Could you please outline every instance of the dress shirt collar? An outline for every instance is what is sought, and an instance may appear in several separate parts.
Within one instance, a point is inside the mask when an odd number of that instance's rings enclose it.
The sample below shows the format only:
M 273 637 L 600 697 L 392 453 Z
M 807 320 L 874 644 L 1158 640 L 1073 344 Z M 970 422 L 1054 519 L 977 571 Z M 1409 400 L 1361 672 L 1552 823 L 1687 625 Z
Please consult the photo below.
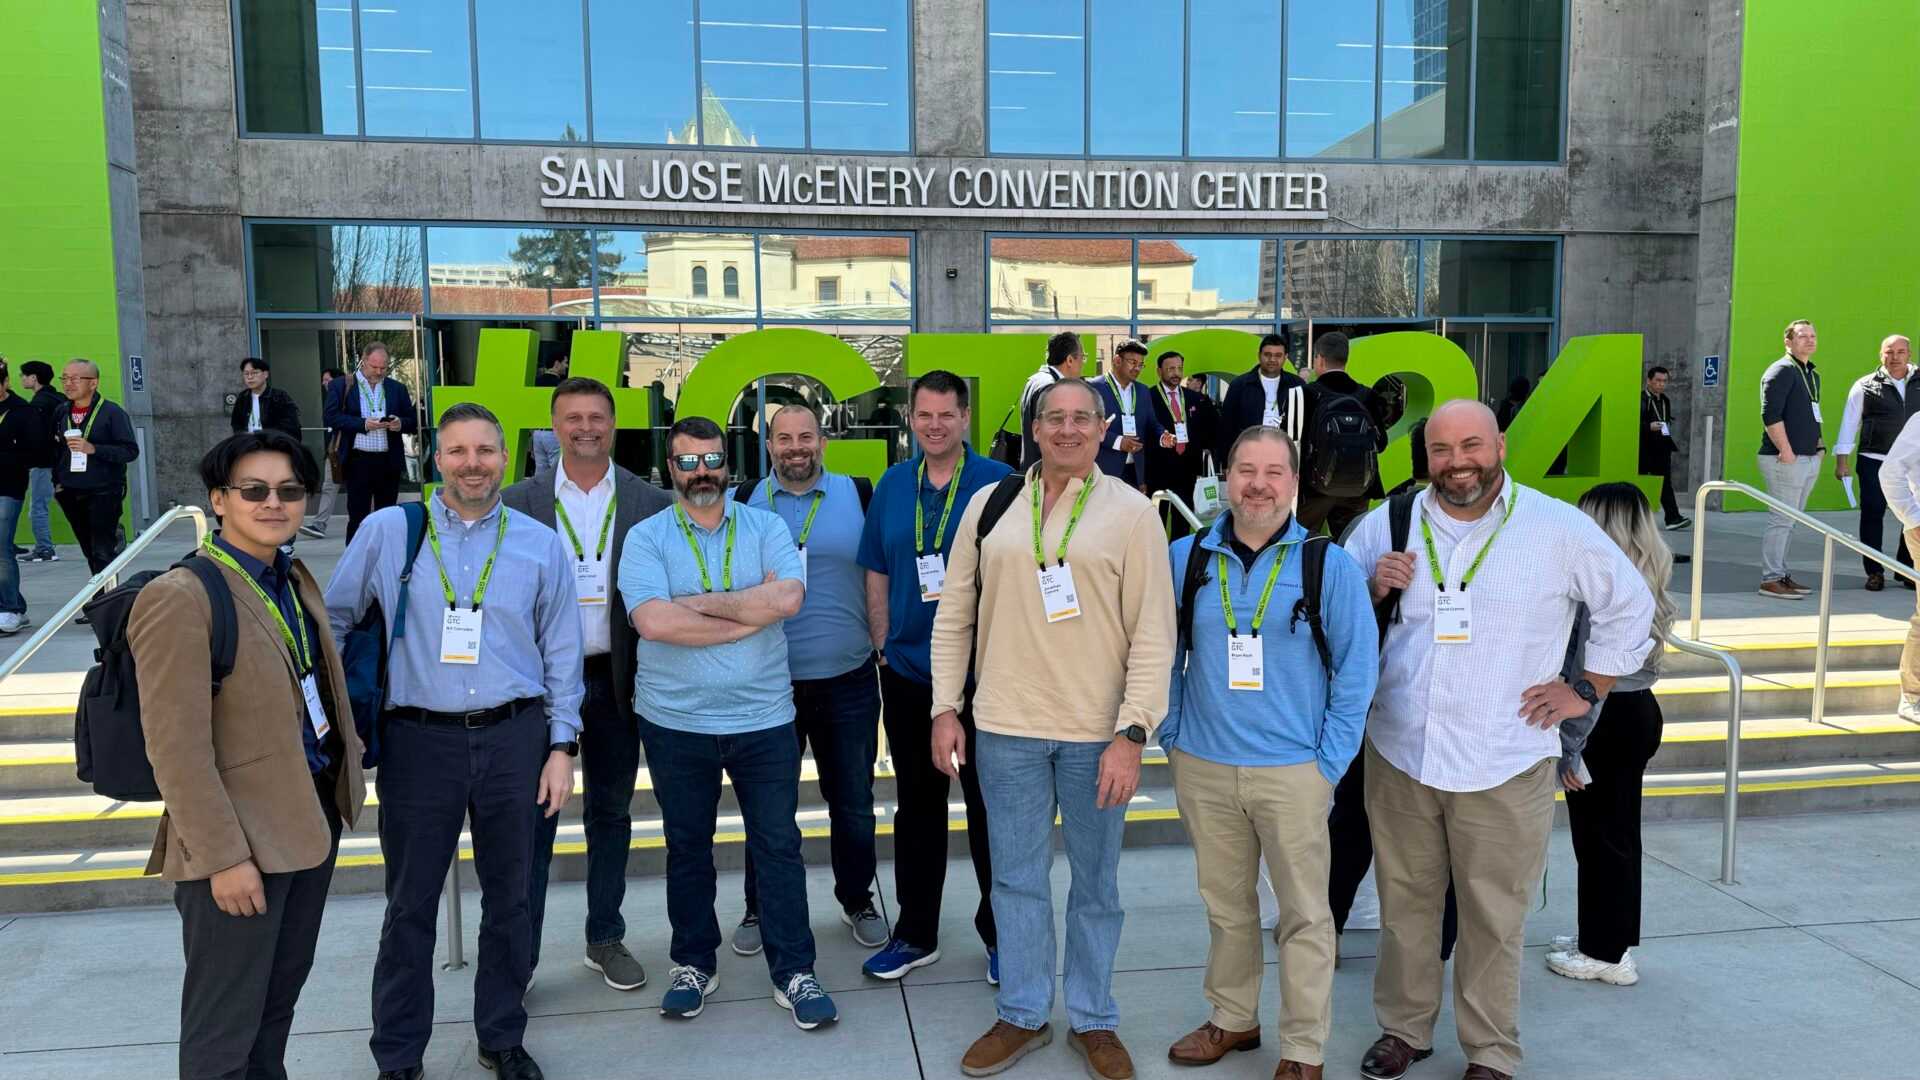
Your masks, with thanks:
M 681 498 L 676 491 L 674 505 L 668 512 L 676 510 L 683 514 L 687 523 L 698 533 L 710 536 L 718 535 L 724 531 L 730 518 L 734 515 L 737 504 L 735 499 L 729 494 L 724 494 L 722 499 L 723 515 L 721 519 L 713 529 L 707 529 L 686 508 Z
M 270 595 L 277 595 L 288 578 L 291 562 L 285 553 L 276 551 L 273 563 L 269 565 L 248 554 L 225 540 L 223 535 L 216 534 L 212 541 L 217 545 L 237 563 L 243 571 L 262 585 Z
M 591 496 L 599 492 L 603 488 L 612 491 L 614 482 L 614 467 L 610 459 L 607 463 L 604 474 L 590 489 L 583 489 L 573 481 L 567 472 L 563 458 L 555 469 L 555 491 L 556 497 L 570 490 L 575 493 L 585 496 Z
M 433 498 L 433 510 L 442 518 L 442 527 L 449 528 L 457 527 L 463 531 L 474 527 L 485 526 L 491 527 L 495 516 L 503 512 L 503 503 L 497 495 L 490 510 L 477 520 L 470 523 L 460 516 L 445 500 L 441 492 L 435 491 Z

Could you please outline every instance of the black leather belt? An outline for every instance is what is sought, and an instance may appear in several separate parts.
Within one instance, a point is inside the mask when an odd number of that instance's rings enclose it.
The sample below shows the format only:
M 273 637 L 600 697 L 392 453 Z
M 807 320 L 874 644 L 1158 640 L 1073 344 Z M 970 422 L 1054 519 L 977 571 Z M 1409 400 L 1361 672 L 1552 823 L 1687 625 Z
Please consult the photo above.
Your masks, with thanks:
M 495 725 L 514 716 L 523 707 L 539 705 L 541 698 L 523 698 L 487 709 L 457 713 L 426 710 L 413 707 L 396 707 L 390 711 L 390 715 L 400 718 L 417 720 L 427 723 L 467 728 L 483 728 Z
M 611 674 L 612 668 L 612 658 L 611 653 L 603 653 L 584 657 L 583 670 L 590 674 Z

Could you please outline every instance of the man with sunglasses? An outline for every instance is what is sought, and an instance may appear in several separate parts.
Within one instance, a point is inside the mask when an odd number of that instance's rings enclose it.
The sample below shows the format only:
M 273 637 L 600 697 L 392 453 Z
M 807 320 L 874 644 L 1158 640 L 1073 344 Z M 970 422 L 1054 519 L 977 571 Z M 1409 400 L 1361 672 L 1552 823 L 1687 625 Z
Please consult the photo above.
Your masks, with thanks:
M 116 555 L 118 530 L 126 489 L 126 470 L 139 454 L 132 421 L 123 408 L 99 395 L 100 368 L 91 361 L 76 358 L 65 366 L 61 380 L 68 404 L 54 416 L 59 429 L 50 434 L 58 443 L 53 454 L 55 497 L 75 534 L 92 574 L 100 573 Z
M 799 755 L 785 622 L 800 612 L 805 596 L 805 567 L 787 526 L 777 514 L 726 497 L 727 462 L 723 432 L 706 417 L 684 417 L 668 431 L 668 459 L 676 506 L 633 526 L 623 547 L 617 587 L 638 635 L 634 706 L 662 818 L 668 852 L 667 905 L 672 930 L 670 983 L 659 1007 L 663 1017 L 685 1020 L 698 1016 L 718 983 L 717 954 L 722 938 L 715 911 L 716 881 L 712 849 L 723 772 L 729 779 L 744 821 L 748 849 L 754 859 L 766 962 L 773 979 L 773 1000 L 805 1031 L 837 1020 L 837 1010 L 816 979 L 797 811 Z

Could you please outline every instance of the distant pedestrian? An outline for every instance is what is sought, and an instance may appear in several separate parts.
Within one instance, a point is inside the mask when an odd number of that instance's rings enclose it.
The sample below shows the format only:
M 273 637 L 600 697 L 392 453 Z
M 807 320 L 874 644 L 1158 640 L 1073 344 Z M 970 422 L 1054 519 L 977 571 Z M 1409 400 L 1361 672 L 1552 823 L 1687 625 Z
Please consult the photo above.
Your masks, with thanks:
M 139 457 L 139 449 L 130 417 L 121 407 L 99 395 L 99 367 L 91 361 L 77 359 L 67 363 L 61 378 L 68 405 L 57 414 L 58 429 L 51 434 L 62 443 L 53 451 L 56 498 L 75 533 L 92 574 L 98 574 L 115 558 L 120 520 L 125 499 L 127 466 Z
M 1692 522 L 1680 513 L 1672 477 L 1672 457 L 1678 448 L 1672 432 L 1673 414 L 1672 403 L 1665 393 L 1669 380 L 1669 370 L 1657 365 L 1648 370 L 1643 388 L 1639 436 L 1639 470 L 1644 475 L 1658 475 L 1662 480 L 1660 498 L 1665 517 L 1665 526 L 1670 530 L 1684 529 Z
M 1319 336 L 1313 344 L 1311 368 L 1315 379 L 1306 389 L 1306 418 L 1299 446 L 1304 459 L 1298 476 L 1300 525 L 1314 533 L 1324 525 L 1331 538 L 1340 539 L 1354 520 L 1366 511 L 1371 501 L 1384 498 L 1377 458 L 1387 447 L 1391 404 L 1346 373 L 1351 344 L 1345 334 L 1332 330 Z
M 1267 334 L 1259 341 L 1256 368 L 1234 379 L 1228 387 L 1220 408 L 1223 421 L 1217 433 L 1214 449 L 1216 461 L 1224 461 L 1233 442 L 1247 427 L 1258 426 L 1282 428 L 1298 443 L 1305 419 L 1306 384 L 1301 377 L 1288 369 L 1289 354 L 1286 338 L 1279 334 Z
M 1881 551 L 1887 501 L 1878 478 L 1888 452 L 1908 421 L 1920 411 L 1920 393 L 1908 393 L 1912 372 L 1910 341 L 1902 335 L 1890 335 L 1881 342 L 1879 367 L 1855 382 L 1849 392 L 1834 450 L 1834 475 L 1844 481 L 1856 471 L 1848 458 L 1858 451 L 1859 537 L 1862 543 Z M 1863 557 L 1867 591 L 1880 591 L 1886 584 L 1882 564 Z M 1903 536 L 1896 539 L 1896 558 L 1909 568 L 1915 564 Z M 1895 575 L 1901 585 L 1913 589 L 1913 579 Z
M 323 427 L 325 453 L 319 473 L 321 488 L 316 507 L 299 530 L 301 534 L 317 539 L 325 538 L 333 511 L 339 486 L 343 477 L 339 454 L 340 433 Z M 324 404 L 334 381 L 345 377 L 343 371 L 336 367 L 327 367 L 321 371 L 321 397 Z
M 39 412 L 28 400 L 9 391 L 7 362 L 0 358 L 0 534 L 6 542 L 0 545 L 0 637 L 14 634 L 28 626 L 27 606 L 19 590 L 19 569 L 12 542 L 28 491 L 30 469 L 47 458 L 50 441 Z
M 31 502 L 29 512 L 35 545 L 25 561 L 38 563 L 60 561 L 52 539 L 50 506 L 54 497 L 52 474 L 52 450 L 29 471 Z M 22 364 L 20 374 L 21 394 L 30 400 L 40 417 L 43 428 L 49 433 L 56 431 L 54 414 L 65 406 L 66 400 L 58 388 L 52 366 L 43 361 L 35 360 Z
M 232 434 L 238 434 L 266 429 L 279 430 L 298 441 L 301 437 L 301 420 L 298 405 L 286 391 L 270 386 L 270 365 L 265 359 L 248 356 L 239 363 L 244 388 L 236 398 L 230 421 Z
M 1533 384 L 1524 376 L 1514 376 L 1510 382 L 1506 397 L 1500 403 L 1496 411 L 1496 421 L 1499 431 L 1504 432 L 1508 430 L 1518 413 L 1530 396 Z
M 1024 384 L 1019 402 L 1022 455 L 1016 467 L 1029 470 L 1038 460 L 1038 451 L 1034 440 L 1032 408 L 1037 394 L 1048 385 L 1063 378 L 1080 378 L 1087 359 L 1078 334 L 1063 330 L 1049 338 L 1045 362 Z M 1015 462 L 1007 461 L 1008 466 L 1016 466 Z
M 1767 368 L 1761 380 L 1763 438 L 1759 449 L 1758 466 L 1770 495 L 1795 510 L 1802 510 L 1817 476 L 1824 448 L 1820 402 L 1820 377 L 1811 359 L 1819 344 L 1813 323 L 1796 319 L 1784 331 L 1786 353 Z M 1781 600 L 1803 600 L 1812 590 L 1793 580 L 1785 564 L 1794 520 L 1779 511 L 1770 511 L 1761 546 L 1762 579 L 1759 594 Z
M 343 467 L 349 513 L 347 539 L 350 544 L 362 523 L 374 510 L 395 505 L 406 470 L 403 436 L 416 432 L 419 424 L 412 401 L 403 383 L 387 378 L 390 358 L 387 345 L 376 340 L 362 347 L 358 370 L 351 378 L 335 380 L 326 397 L 324 413 L 326 428 L 340 433 L 339 459 Z

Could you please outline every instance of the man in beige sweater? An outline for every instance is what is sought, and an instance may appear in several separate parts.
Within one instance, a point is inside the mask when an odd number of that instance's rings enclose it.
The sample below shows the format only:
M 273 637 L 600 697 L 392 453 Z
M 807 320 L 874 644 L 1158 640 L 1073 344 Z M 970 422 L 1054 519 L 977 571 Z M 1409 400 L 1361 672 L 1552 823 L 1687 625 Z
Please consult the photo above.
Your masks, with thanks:
M 993 1075 L 1050 1042 L 1056 948 L 1050 876 L 1053 820 L 1059 812 L 1074 878 L 1067 915 L 1065 991 L 1072 1046 L 1102 1080 L 1126 1080 L 1134 1075 L 1130 1056 L 1115 1034 L 1119 1016 L 1110 983 L 1122 922 L 1116 877 L 1127 805 L 1138 785 L 1142 747 L 1166 713 L 1175 624 L 1165 536 L 1147 498 L 1094 466 L 1105 425 L 1099 397 L 1085 381 L 1067 377 L 1039 391 L 1032 413 L 1040 464 L 1025 476 L 1008 478 L 1018 494 L 980 538 L 979 520 L 999 488 L 976 493 L 960 523 L 932 636 L 932 751 L 936 768 L 953 776 L 967 745 L 957 717 L 971 667 L 975 676 L 976 763 L 987 814 L 1001 963 L 996 1022 L 963 1056 L 963 1073 Z

